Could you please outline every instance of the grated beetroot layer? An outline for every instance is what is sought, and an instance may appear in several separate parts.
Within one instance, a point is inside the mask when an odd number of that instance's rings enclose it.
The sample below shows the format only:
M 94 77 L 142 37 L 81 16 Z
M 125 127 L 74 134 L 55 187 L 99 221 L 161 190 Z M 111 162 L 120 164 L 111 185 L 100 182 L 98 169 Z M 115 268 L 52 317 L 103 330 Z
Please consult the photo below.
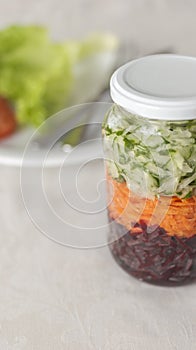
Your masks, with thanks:
M 143 222 L 137 223 L 134 227 L 134 232 L 128 231 L 125 227 L 110 219 L 111 223 L 111 228 L 109 241 L 111 242 L 110 247 L 112 253 L 116 261 L 129 273 L 138 279 L 153 283 L 160 284 L 173 285 L 189 281 L 196 278 L 196 235 L 190 238 L 180 238 L 176 236 L 169 236 L 163 228 L 159 227 L 149 227 Z

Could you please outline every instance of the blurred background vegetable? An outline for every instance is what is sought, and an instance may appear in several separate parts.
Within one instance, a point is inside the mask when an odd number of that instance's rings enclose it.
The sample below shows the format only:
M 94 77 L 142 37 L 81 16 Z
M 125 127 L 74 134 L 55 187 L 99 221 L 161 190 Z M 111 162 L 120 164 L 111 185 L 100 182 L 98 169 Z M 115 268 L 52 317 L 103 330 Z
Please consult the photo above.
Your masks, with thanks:
M 90 97 L 84 93 L 85 87 L 89 83 L 92 90 L 92 75 L 91 68 L 88 61 L 93 55 L 105 52 L 114 52 L 118 46 L 116 37 L 109 35 L 95 35 L 90 37 L 85 40 L 75 41 L 67 41 L 62 43 L 52 41 L 47 29 L 41 26 L 24 26 L 14 25 L 0 31 L 0 95 L 10 100 L 13 104 L 16 111 L 17 120 L 19 124 L 39 126 L 46 118 L 63 108 L 75 103 L 83 102 Z M 79 73 L 80 80 L 80 84 L 78 84 L 76 71 L 77 65 L 81 65 L 86 59 L 86 63 L 83 68 L 83 77 Z M 89 75 L 89 82 L 85 80 Z M 103 80 L 105 83 L 107 76 Z M 84 94 L 84 99 L 80 98 Z M 101 84 L 97 81 L 97 85 Z M 96 64 L 94 68 L 96 71 Z
M 8 136 L 13 133 L 16 129 L 17 124 L 16 119 L 15 113 L 13 107 L 12 107 L 7 99 L 0 97 L 0 139 L 2 139 Z

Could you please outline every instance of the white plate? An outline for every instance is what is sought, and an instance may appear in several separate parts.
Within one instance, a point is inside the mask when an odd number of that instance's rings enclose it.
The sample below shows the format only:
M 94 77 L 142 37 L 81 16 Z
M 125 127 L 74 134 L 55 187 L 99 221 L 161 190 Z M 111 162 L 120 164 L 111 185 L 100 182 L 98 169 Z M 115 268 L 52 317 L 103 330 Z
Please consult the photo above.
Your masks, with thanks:
M 2 165 L 18 167 L 24 166 L 33 167 L 38 167 L 42 166 L 47 167 L 56 167 L 62 165 L 62 164 L 69 165 L 81 162 L 87 162 L 91 159 L 103 157 L 103 154 L 101 138 L 99 137 L 95 139 L 87 141 L 73 148 L 70 152 L 66 152 L 60 144 L 51 149 L 49 153 L 47 149 L 42 149 L 30 147 L 28 146 L 33 134 L 34 134 L 35 130 L 30 128 L 24 128 L 16 133 L 15 135 L 0 143 L 0 164 Z

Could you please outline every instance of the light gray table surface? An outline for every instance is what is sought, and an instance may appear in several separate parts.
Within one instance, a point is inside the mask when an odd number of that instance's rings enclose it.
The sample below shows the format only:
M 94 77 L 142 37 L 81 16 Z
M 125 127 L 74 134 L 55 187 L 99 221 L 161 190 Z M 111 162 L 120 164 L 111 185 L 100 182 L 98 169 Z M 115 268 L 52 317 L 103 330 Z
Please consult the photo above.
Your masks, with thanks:
M 0 195 L 1 203 L 0 220 L 1 224 L 0 233 L 0 279 L 1 283 L 0 294 L 0 350 L 102 350 L 194 350 L 196 342 L 196 284 L 171 288 L 153 286 L 140 282 L 126 274 L 114 261 L 107 246 L 97 249 L 74 249 L 56 243 L 45 236 L 35 227 L 27 213 L 22 201 L 19 184 L 19 170 L 1 167 L 0 176 Z M 80 181 L 80 190 L 86 200 L 91 200 L 97 196 L 97 190 L 94 182 L 101 168 L 99 162 L 91 165 Z M 52 203 L 52 207 L 63 215 L 63 207 L 56 185 L 57 173 L 55 169 L 46 171 L 46 192 Z M 71 222 L 82 226 L 84 222 L 81 215 L 74 210 L 69 212 L 68 218 Z M 73 169 L 69 167 L 64 189 L 67 194 L 71 188 L 71 176 Z M 42 212 L 38 194 L 34 193 L 35 205 Z M 84 224 L 92 224 L 94 220 L 90 217 Z M 29 178 L 29 195 L 33 179 Z M 65 226 L 65 235 L 70 230 L 70 226 Z M 71 236 L 66 236 L 67 244 L 72 240 Z M 50 217 L 42 215 L 43 223 Z M 83 240 L 79 235 L 79 243 Z M 86 177 L 88 175 L 88 187 Z M 68 212 L 64 212 L 65 218 Z M 54 228 L 54 240 L 56 232 Z
M 0 0 L 0 27 L 15 23 L 21 23 L 26 24 L 31 23 L 44 24 L 50 28 L 52 36 L 60 39 L 81 38 L 93 32 L 110 32 L 117 35 L 130 46 L 133 56 L 145 54 L 165 48 L 172 48 L 177 52 L 184 54 L 195 55 L 196 51 L 195 38 L 196 24 L 195 20 L 196 4 L 195 0 L 106 0 L 74 0 L 70 1 L 66 0 L 16 0 L 10 1 L 4 0 Z
M 32 222 L 23 204 L 20 189 L 20 177 L 17 169 L 1 167 L 0 174 L 0 350 L 196 350 L 196 284 L 175 288 L 155 287 L 138 281 L 130 277 L 117 266 L 110 254 L 108 247 L 87 250 L 69 248 L 54 242 L 42 234 Z M 195 0 L 125 0 L 109 1 L 72 0 L 71 2 L 59 0 L 16 0 L 10 1 L 0 0 L 0 27 L 13 23 L 42 23 L 48 25 L 54 38 L 71 38 L 85 37 L 89 32 L 104 31 L 112 32 L 131 45 L 133 56 L 148 53 L 164 48 L 173 48 L 176 52 L 196 55 L 195 35 L 196 25 L 195 17 L 196 5 Z M 54 207 L 62 213 L 63 209 L 55 188 L 56 174 L 54 170 L 47 170 L 47 190 Z M 83 177 L 80 185 L 88 199 L 96 195 L 92 180 L 97 176 L 98 169 L 95 163 L 90 169 L 88 181 Z M 67 191 L 70 192 L 71 167 L 67 173 Z M 37 193 L 33 193 L 38 211 L 40 204 L 37 199 Z M 68 216 L 71 221 L 75 220 L 75 214 L 70 212 Z M 33 180 L 33 174 L 29 178 L 29 191 Z M 80 214 L 76 218 L 80 222 Z M 48 219 L 43 216 L 43 222 Z M 81 221 L 84 225 L 82 216 Z

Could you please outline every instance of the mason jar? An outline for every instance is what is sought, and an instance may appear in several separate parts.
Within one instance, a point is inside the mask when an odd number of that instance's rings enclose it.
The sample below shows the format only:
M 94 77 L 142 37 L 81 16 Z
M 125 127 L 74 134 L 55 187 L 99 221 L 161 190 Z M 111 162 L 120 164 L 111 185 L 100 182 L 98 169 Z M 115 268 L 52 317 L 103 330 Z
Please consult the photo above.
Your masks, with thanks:
M 172 285 L 193 281 L 196 276 L 196 58 L 174 55 L 152 55 L 132 61 L 118 69 L 111 78 L 111 96 L 114 102 L 107 114 L 103 123 L 103 142 L 105 155 L 108 201 L 109 233 L 109 246 L 115 259 L 123 269 L 133 276 L 141 280 L 157 284 Z

